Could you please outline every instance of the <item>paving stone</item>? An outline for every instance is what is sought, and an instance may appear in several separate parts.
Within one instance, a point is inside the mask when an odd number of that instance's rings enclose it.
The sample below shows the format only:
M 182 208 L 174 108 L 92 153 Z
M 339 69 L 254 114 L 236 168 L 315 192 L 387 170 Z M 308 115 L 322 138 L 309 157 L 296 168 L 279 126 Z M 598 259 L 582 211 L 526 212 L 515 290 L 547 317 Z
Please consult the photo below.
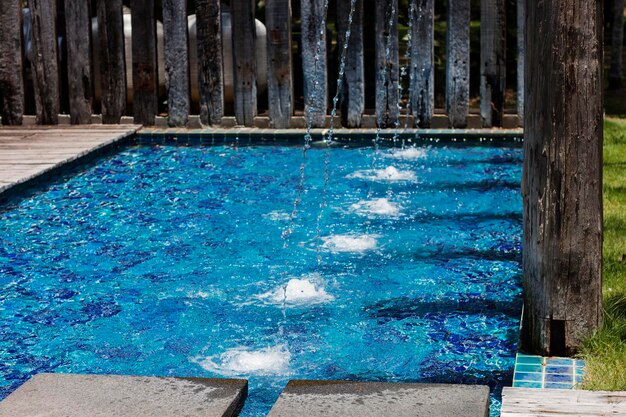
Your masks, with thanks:
M 147 377 L 132 376 L 44 374 L 34 376 L 0 403 L 0 417 L 216 417 L 237 416 L 247 395 L 247 380 L 223 379 Z
M 371 417 L 459 417 L 483 417 L 488 416 L 489 388 L 485 386 L 403 383 L 356 382 L 340 381 L 290 381 L 269 413 L 268 417 L 337 417 L 348 416 Z

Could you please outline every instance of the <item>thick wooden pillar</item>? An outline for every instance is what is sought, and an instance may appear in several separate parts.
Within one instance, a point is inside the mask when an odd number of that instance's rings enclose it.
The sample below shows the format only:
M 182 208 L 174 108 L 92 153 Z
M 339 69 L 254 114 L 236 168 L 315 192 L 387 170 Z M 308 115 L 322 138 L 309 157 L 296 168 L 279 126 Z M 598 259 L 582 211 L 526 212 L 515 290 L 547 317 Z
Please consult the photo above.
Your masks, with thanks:
M 72 124 L 91 124 L 93 92 L 93 79 L 91 67 L 91 24 L 90 3 L 83 0 L 65 0 L 65 11 L 67 42 L 67 62 L 70 116 Z
M 340 104 L 342 125 L 347 127 L 354 128 L 360 127 L 365 107 L 365 97 L 363 31 L 363 6 L 364 0 L 356 0 L 351 26 L 348 22 L 351 4 L 351 0 L 337 0 L 337 17 L 338 47 L 343 48 L 347 31 L 350 30 L 350 37 L 348 41 L 348 47 L 345 53 L 345 66 L 340 95 Z
M 220 0 L 196 0 L 197 55 L 198 59 L 198 81 L 200 101 L 200 120 L 203 125 L 220 125 L 224 112 L 223 73 L 222 39 L 221 30 L 221 15 Z
M 154 0 L 131 0 L 132 44 L 133 109 L 134 123 L 150 126 L 155 124 L 155 119 L 158 108 L 158 79 L 155 11 Z
M 102 113 L 102 123 L 107 124 L 118 124 L 125 111 L 126 103 L 126 84 L 124 38 L 123 25 L 122 0 L 98 0 L 97 12 L 100 56 L 101 101 Z
M 613 20 L 611 48 L 611 62 L 608 80 L 610 89 L 616 89 L 621 88 L 622 84 L 623 68 L 623 53 L 624 31 L 624 0 L 613 0 Z
M 523 347 L 530 352 L 553 355 L 572 354 L 579 346 L 582 339 L 600 325 L 602 317 L 601 293 L 602 251 L 602 141 L 603 137 L 602 38 L 602 1 L 564 0 L 560 2 L 527 2 L 526 68 L 526 101 L 523 181 L 524 225 L 523 253 L 524 287 Z
M 382 128 L 394 127 L 399 119 L 399 63 L 397 20 L 397 10 L 398 4 L 397 0 L 377 0 L 375 9 L 376 17 L 375 33 L 376 39 L 376 116 L 378 126 Z
M 525 57 L 525 45 L 526 11 L 526 0 L 517 0 L 517 112 L 520 126 L 524 126 L 524 103 Z
M 187 13 L 187 0 L 163 0 L 163 15 L 166 85 L 168 105 L 168 125 L 172 127 L 183 127 L 187 125 L 190 108 L 190 102 L 189 91 L 190 87 L 189 76 Z
M 434 110 L 434 0 L 411 0 L 410 10 L 412 22 L 411 33 L 411 52 L 410 81 L 411 85 L 409 90 L 410 96 L 410 108 L 415 120 L 415 125 L 424 128 L 429 128 Z
M 56 35 L 56 0 L 29 0 L 28 3 L 31 14 L 33 61 L 31 62 L 38 124 L 58 124 L 58 115 L 60 110 L 59 89 L 59 74 Z
M 450 121 L 451 126 L 455 128 L 463 128 L 467 126 L 467 118 L 469 107 L 469 83 L 470 69 L 469 62 L 470 0 L 448 0 L 447 32 L 446 77 L 446 108 Z
M 311 123 L 312 127 L 324 127 L 328 100 L 327 56 L 326 39 L 326 28 L 324 24 L 326 20 L 326 11 L 324 5 L 324 0 L 301 0 L 301 49 L 303 73 L 303 83 L 305 106 L 305 115 L 307 119 L 307 123 Z
M 480 110 L 483 127 L 501 126 L 504 113 L 504 107 L 506 83 L 506 14 L 505 10 L 506 0 L 481 0 L 481 53 Z
M 256 46 L 255 4 L 250 0 L 241 0 L 231 3 L 232 17 L 232 31 L 234 79 L 234 105 L 237 124 L 247 126 L 254 126 L 254 118 L 257 114 Z
M 22 0 L 0 0 L 0 29 L 0 74 L 0 113 L 3 125 L 21 125 L 24 111 L 24 101 L 22 43 Z
M 266 17 L 268 58 L 267 62 L 268 68 L 268 94 L 270 125 L 275 128 L 288 128 L 293 111 L 293 75 L 291 63 L 292 59 L 291 26 L 291 0 L 266 0 Z

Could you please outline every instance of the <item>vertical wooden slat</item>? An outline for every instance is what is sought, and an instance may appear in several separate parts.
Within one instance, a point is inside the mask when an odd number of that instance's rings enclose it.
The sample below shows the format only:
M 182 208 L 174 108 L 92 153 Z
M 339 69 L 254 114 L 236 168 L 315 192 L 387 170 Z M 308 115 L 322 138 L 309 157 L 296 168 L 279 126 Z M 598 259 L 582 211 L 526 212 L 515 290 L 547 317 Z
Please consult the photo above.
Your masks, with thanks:
M 469 58 L 470 0 L 448 0 L 447 32 L 446 77 L 446 108 L 450 121 L 451 126 L 455 128 L 466 128 L 469 105 L 469 79 L 470 73 Z
M 338 47 L 343 48 L 347 31 L 350 28 L 350 37 L 348 43 L 348 48 L 345 52 L 345 70 L 342 82 L 340 96 L 341 119 L 344 126 L 353 128 L 360 127 L 365 106 L 364 65 L 363 30 L 363 0 L 356 0 L 352 24 L 349 28 L 348 21 L 351 4 L 351 0 L 337 0 L 337 15 Z
M 122 0 L 98 0 L 97 5 L 98 32 L 99 38 L 101 94 L 102 120 L 103 124 L 116 124 L 120 122 L 121 117 L 124 113 L 126 104 L 126 87 L 124 41 L 122 6 Z
M 33 59 L 31 63 L 32 67 L 37 116 L 37 124 L 58 124 L 58 116 L 60 108 L 59 95 L 59 78 L 56 35 L 56 0 L 29 0 L 28 3 L 31 14 Z
M 155 5 L 153 0 L 131 0 L 132 46 L 133 111 L 134 123 L 150 126 L 155 124 L 155 117 L 158 109 L 157 100 L 158 72 L 157 65 Z
M 293 111 L 293 78 L 291 62 L 292 58 L 291 47 L 291 0 L 266 0 L 266 15 L 268 59 L 268 94 L 270 125 L 275 128 L 288 128 Z
M 198 81 L 200 101 L 200 120 L 203 125 L 220 125 L 224 112 L 223 73 L 222 39 L 221 32 L 221 17 L 220 0 L 196 0 L 197 54 L 198 58 Z
M 256 39 L 255 6 L 251 0 L 242 0 L 231 3 L 232 15 L 232 32 L 234 79 L 234 104 L 236 120 L 238 124 L 246 126 L 254 126 L 254 117 L 257 113 L 256 56 Z
M 3 125 L 21 125 L 24 111 L 24 99 L 22 53 L 22 40 L 21 36 L 22 12 L 22 0 L 0 0 L 0 32 L 0 113 Z
M 618 89 L 622 87 L 623 67 L 623 53 L 624 31 L 624 0 L 614 0 L 612 15 L 613 15 L 612 30 L 611 53 L 611 61 L 608 79 L 610 89 Z
M 517 112 L 520 126 L 524 126 L 524 103 L 525 57 L 526 4 L 526 0 L 517 0 Z
M 87 124 L 91 122 L 92 108 L 92 97 L 93 81 L 91 69 L 91 23 L 89 3 L 83 0 L 65 0 L 65 15 L 66 23 L 68 64 L 68 82 L 71 124 Z
M 168 126 L 182 127 L 187 125 L 190 107 L 189 90 L 189 62 L 188 53 L 187 6 L 186 0 L 163 0 L 163 14 L 166 84 L 168 107 Z
M 506 0 L 481 0 L 481 24 L 480 39 L 481 51 L 480 110 L 483 127 L 501 126 L 503 117 L 506 83 L 506 15 L 505 8 Z
M 301 50 L 303 73 L 303 82 L 305 106 L 305 114 L 312 127 L 324 127 L 327 110 L 328 96 L 327 53 L 326 42 L 325 13 L 324 0 L 301 0 Z
M 376 2 L 376 22 L 375 26 L 376 38 L 376 114 L 378 126 L 382 128 L 394 127 L 399 119 L 399 60 L 397 21 L 398 4 L 397 0 L 380 0 Z
M 562 0 L 558 2 L 527 1 L 526 67 L 526 99 L 523 180 L 522 184 L 524 223 L 523 253 L 524 307 L 522 341 L 524 350 L 543 355 L 572 355 L 586 338 L 602 323 L 602 151 L 603 129 L 603 24 L 603 1 Z
M 411 85 L 409 90 L 410 96 L 410 108 L 415 120 L 415 125 L 424 128 L 429 128 L 434 110 L 434 0 L 411 0 L 410 12 L 412 13 L 411 50 L 410 79 Z

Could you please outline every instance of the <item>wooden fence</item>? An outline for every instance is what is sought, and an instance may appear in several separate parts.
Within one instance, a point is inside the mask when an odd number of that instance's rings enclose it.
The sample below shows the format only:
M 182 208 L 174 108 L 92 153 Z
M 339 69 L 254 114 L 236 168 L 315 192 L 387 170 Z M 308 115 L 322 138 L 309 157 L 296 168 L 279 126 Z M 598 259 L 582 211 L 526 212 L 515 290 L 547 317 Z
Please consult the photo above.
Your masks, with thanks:
M 506 13 L 516 15 L 518 35 L 524 31 L 524 0 L 517 0 L 517 10 L 506 0 L 480 0 L 480 41 L 479 104 L 470 109 L 470 4 L 470 0 L 446 0 L 445 15 L 436 12 L 435 0 L 363 0 L 334 0 L 330 2 L 322 0 L 303 0 L 294 6 L 290 0 L 265 0 L 265 16 L 256 16 L 254 1 L 232 0 L 227 7 L 218 0 L 195 0 L 190 11 L 186 0 L 162 0 L 156 9 L 155 0 L 129 0 L 130 11 L 124 11 L 122 0 L 96 0 L 92 2 L 81 0 L 28 0 L 28 9 L 22 9 L 23 0 L 0 0 L 0 99 L 2 124 L 21 124 L 30 100 L 39 124 L 59 124 L 59 114 L 69 113 L 72 124 L 92 123 L 92 113 L 101 114 L 102 123 L 117 124 L 125 114 L 133 117 L 135 123 L 152 126 L 160 113 L 170 126 L 187 126 L 194 111 L 203 126 L 221 125 L 227 116 L 234 117 L 237 125 L 253 126 L 260 115 L 274 128 L 293 128 L 295 116 L 309 120 L 315 128 L 326 126 L 338 87 L 338 120 L 346 127 L 363 127 L 366 117 L 382 128 L 432 126 L 434 116 L 445 117 L 446 124 L 455 128 L 467 127 L 470 112 L 481 127 L 501 126 L 505 116 L 506 55 L 518 55 L 517 109 L 508 109 L 509 113 L 523 114 L 523 36 L 507 48 Z M 435 109 L 435 24 L 445 22 L 445 109 Z M 133 36 L 125 36 L 125 13 L 130 15 Z M 343 76 L 337 81 L 340 56 L 346 58 Z M 368 91 L 374 91 L 374 108 L 366 109 Z M 193 34 L 187 17 L 195 14 Z M 400 39 L 400 24 L 409 30 Z M 373 37 L 374 54 L 366 42 Z M 399 14 L 412 18 L 398 23 Z M 367 73 L 371 62 L 375 77 Z M 333 16 L 326 22 L 321 21 L 324 15 Z M 292 17 L 292 6 L 300 12 Z M 254 19 L 264 20 L 264 27 Z

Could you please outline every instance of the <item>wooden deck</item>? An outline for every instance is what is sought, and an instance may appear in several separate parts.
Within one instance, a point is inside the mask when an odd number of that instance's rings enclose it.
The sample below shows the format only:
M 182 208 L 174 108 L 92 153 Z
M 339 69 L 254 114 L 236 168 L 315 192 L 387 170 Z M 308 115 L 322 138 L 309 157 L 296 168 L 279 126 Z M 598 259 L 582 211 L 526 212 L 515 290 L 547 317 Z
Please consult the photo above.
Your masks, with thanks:
M 502 410 L 501 417 L 555 417 L 564 416 L 573 417 L 626 416 L 626 392 L 587 391 L 577 390 L 544 389 L 522 388 L 507 388 L 503 390 Z
M 97 153 L 117 144 L 134 133 L 141 127 L 133 125 L 92 125 L 88 126 L 75 126 L 55 127 L 51 126 L 23 127 L 0 127 L 0 199 L 8 194 L 9 190 L 26 185 L 53 173 L 70 163 L 77 163 Z

